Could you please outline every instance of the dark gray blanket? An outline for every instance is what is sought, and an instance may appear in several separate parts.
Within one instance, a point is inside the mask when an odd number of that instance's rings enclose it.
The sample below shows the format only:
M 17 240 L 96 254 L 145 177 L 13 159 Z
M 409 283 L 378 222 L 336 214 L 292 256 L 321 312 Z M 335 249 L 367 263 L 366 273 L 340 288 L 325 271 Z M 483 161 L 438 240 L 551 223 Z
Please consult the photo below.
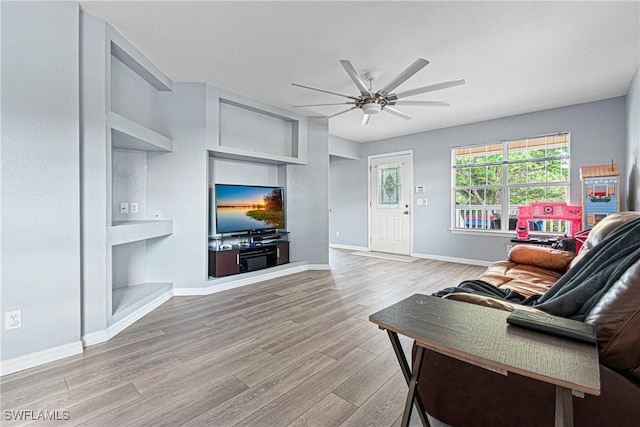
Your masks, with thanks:
M 537 295 L 527 298 L 516 292 L 509 289 L 501 289 L 480 280 L 466 281 L 462 283 L 456 288 L 449 288 L 439 291 L 433 294 L 440 297 L 451 293 L 462 292 L 471 293 L 493 297 L 514 303 L 532 306 L 550 314 L 582 321 L 597 302 L 622 275 L 629 267 L 640 259 L 640 217 L 619 227 L 612 232 L 599 244 L 592 249 L 572 268 L 565 274 L 543 295 Z

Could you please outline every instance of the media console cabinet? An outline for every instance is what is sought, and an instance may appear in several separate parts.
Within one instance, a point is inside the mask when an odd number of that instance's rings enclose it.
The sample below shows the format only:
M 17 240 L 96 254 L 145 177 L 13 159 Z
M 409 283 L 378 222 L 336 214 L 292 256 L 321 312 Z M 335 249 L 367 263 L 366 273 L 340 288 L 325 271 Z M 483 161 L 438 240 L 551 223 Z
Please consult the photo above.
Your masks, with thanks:
M 220 277 L 259 270 L 284 264 L 289 263 L 289 232 L 276 232 L 267 234 L 241 234 L 213 237 L 209 239 L 209 276 Z

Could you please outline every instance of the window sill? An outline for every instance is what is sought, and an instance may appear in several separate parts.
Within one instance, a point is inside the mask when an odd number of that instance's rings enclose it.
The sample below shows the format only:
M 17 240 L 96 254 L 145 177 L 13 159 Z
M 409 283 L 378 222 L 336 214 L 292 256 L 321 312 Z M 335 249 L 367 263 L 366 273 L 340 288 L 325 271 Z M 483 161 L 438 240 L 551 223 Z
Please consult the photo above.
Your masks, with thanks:
M 516 231 L 500 231 L 469 229 L 457 229 L 447 228 L 448 231 L 453 234 L 470 235 L 474 235 L 488 237 L 499 237 L 516 238 Z M 554 238 L 561 237 L 563 234 L 552 233 L 534 232 L 530 232 L 530 237 L 549 238 Z
M 474 235 L 488 237 L 504 237 L 515 238 L 516 236 L 515 231 L 507 232 L 509 231 L 493 231 L 485 230 L 463 229 L 455 229 L 449 228 L 448 231 L 453 234 L 470 235 Z

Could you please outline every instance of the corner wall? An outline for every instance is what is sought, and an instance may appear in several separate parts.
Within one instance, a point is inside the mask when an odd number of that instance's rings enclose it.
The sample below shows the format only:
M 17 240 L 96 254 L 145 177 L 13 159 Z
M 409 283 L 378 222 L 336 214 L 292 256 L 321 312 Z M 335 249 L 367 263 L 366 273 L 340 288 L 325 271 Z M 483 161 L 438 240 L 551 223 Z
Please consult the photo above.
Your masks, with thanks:
M 287 216 L 287 228 L 291 235 L 290 257 L 292 261 L 306 260 L 311 265 L 328 266 L 328 234 L 329 184 L 329 144 L 328 123 L 324 118 L 308 118 L 308 163 L 304 165 L 287 165 L 287 206 L 291 208 Z
M 80 178 L 79 106 L 79 7 L 77 3 L 63 2 L 3 2 L 1 24 L 2 86 L 1 205 L 1 312 L 22 310 L 22 328 L 6 331 L 2 322 L 2 351 L 3 373 L 12 369 L 7 367 L 7 360 L 30 354 L 30 361 L 37 365 L 39 354 L 48 351 L 48 361 L 82 351 L 80 340 Z

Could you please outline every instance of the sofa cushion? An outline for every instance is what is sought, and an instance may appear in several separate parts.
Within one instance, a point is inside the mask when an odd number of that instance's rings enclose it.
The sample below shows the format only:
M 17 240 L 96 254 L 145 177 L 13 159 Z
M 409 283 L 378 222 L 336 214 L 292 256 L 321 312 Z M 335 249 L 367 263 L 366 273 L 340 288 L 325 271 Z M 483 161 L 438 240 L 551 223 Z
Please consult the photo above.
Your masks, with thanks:
M 544 269 L 548 269 L 556 271 L 566 271 L 574 257 L 574 253 L 544 247 L 529 245 L 516 245 L 509 251 L 509 260 L 516 263 L 534 266 Z
M 515 291 L 526 297 L 536 294 L 542 294 L 562 276 L 562 272 L 558 271 L 550 270 L 530 265 L 517 264 L 513 261 L 498 261 L 490 265 L 484 273 L 478 277 L 480 279 L 496 287 L 513 289 Z

